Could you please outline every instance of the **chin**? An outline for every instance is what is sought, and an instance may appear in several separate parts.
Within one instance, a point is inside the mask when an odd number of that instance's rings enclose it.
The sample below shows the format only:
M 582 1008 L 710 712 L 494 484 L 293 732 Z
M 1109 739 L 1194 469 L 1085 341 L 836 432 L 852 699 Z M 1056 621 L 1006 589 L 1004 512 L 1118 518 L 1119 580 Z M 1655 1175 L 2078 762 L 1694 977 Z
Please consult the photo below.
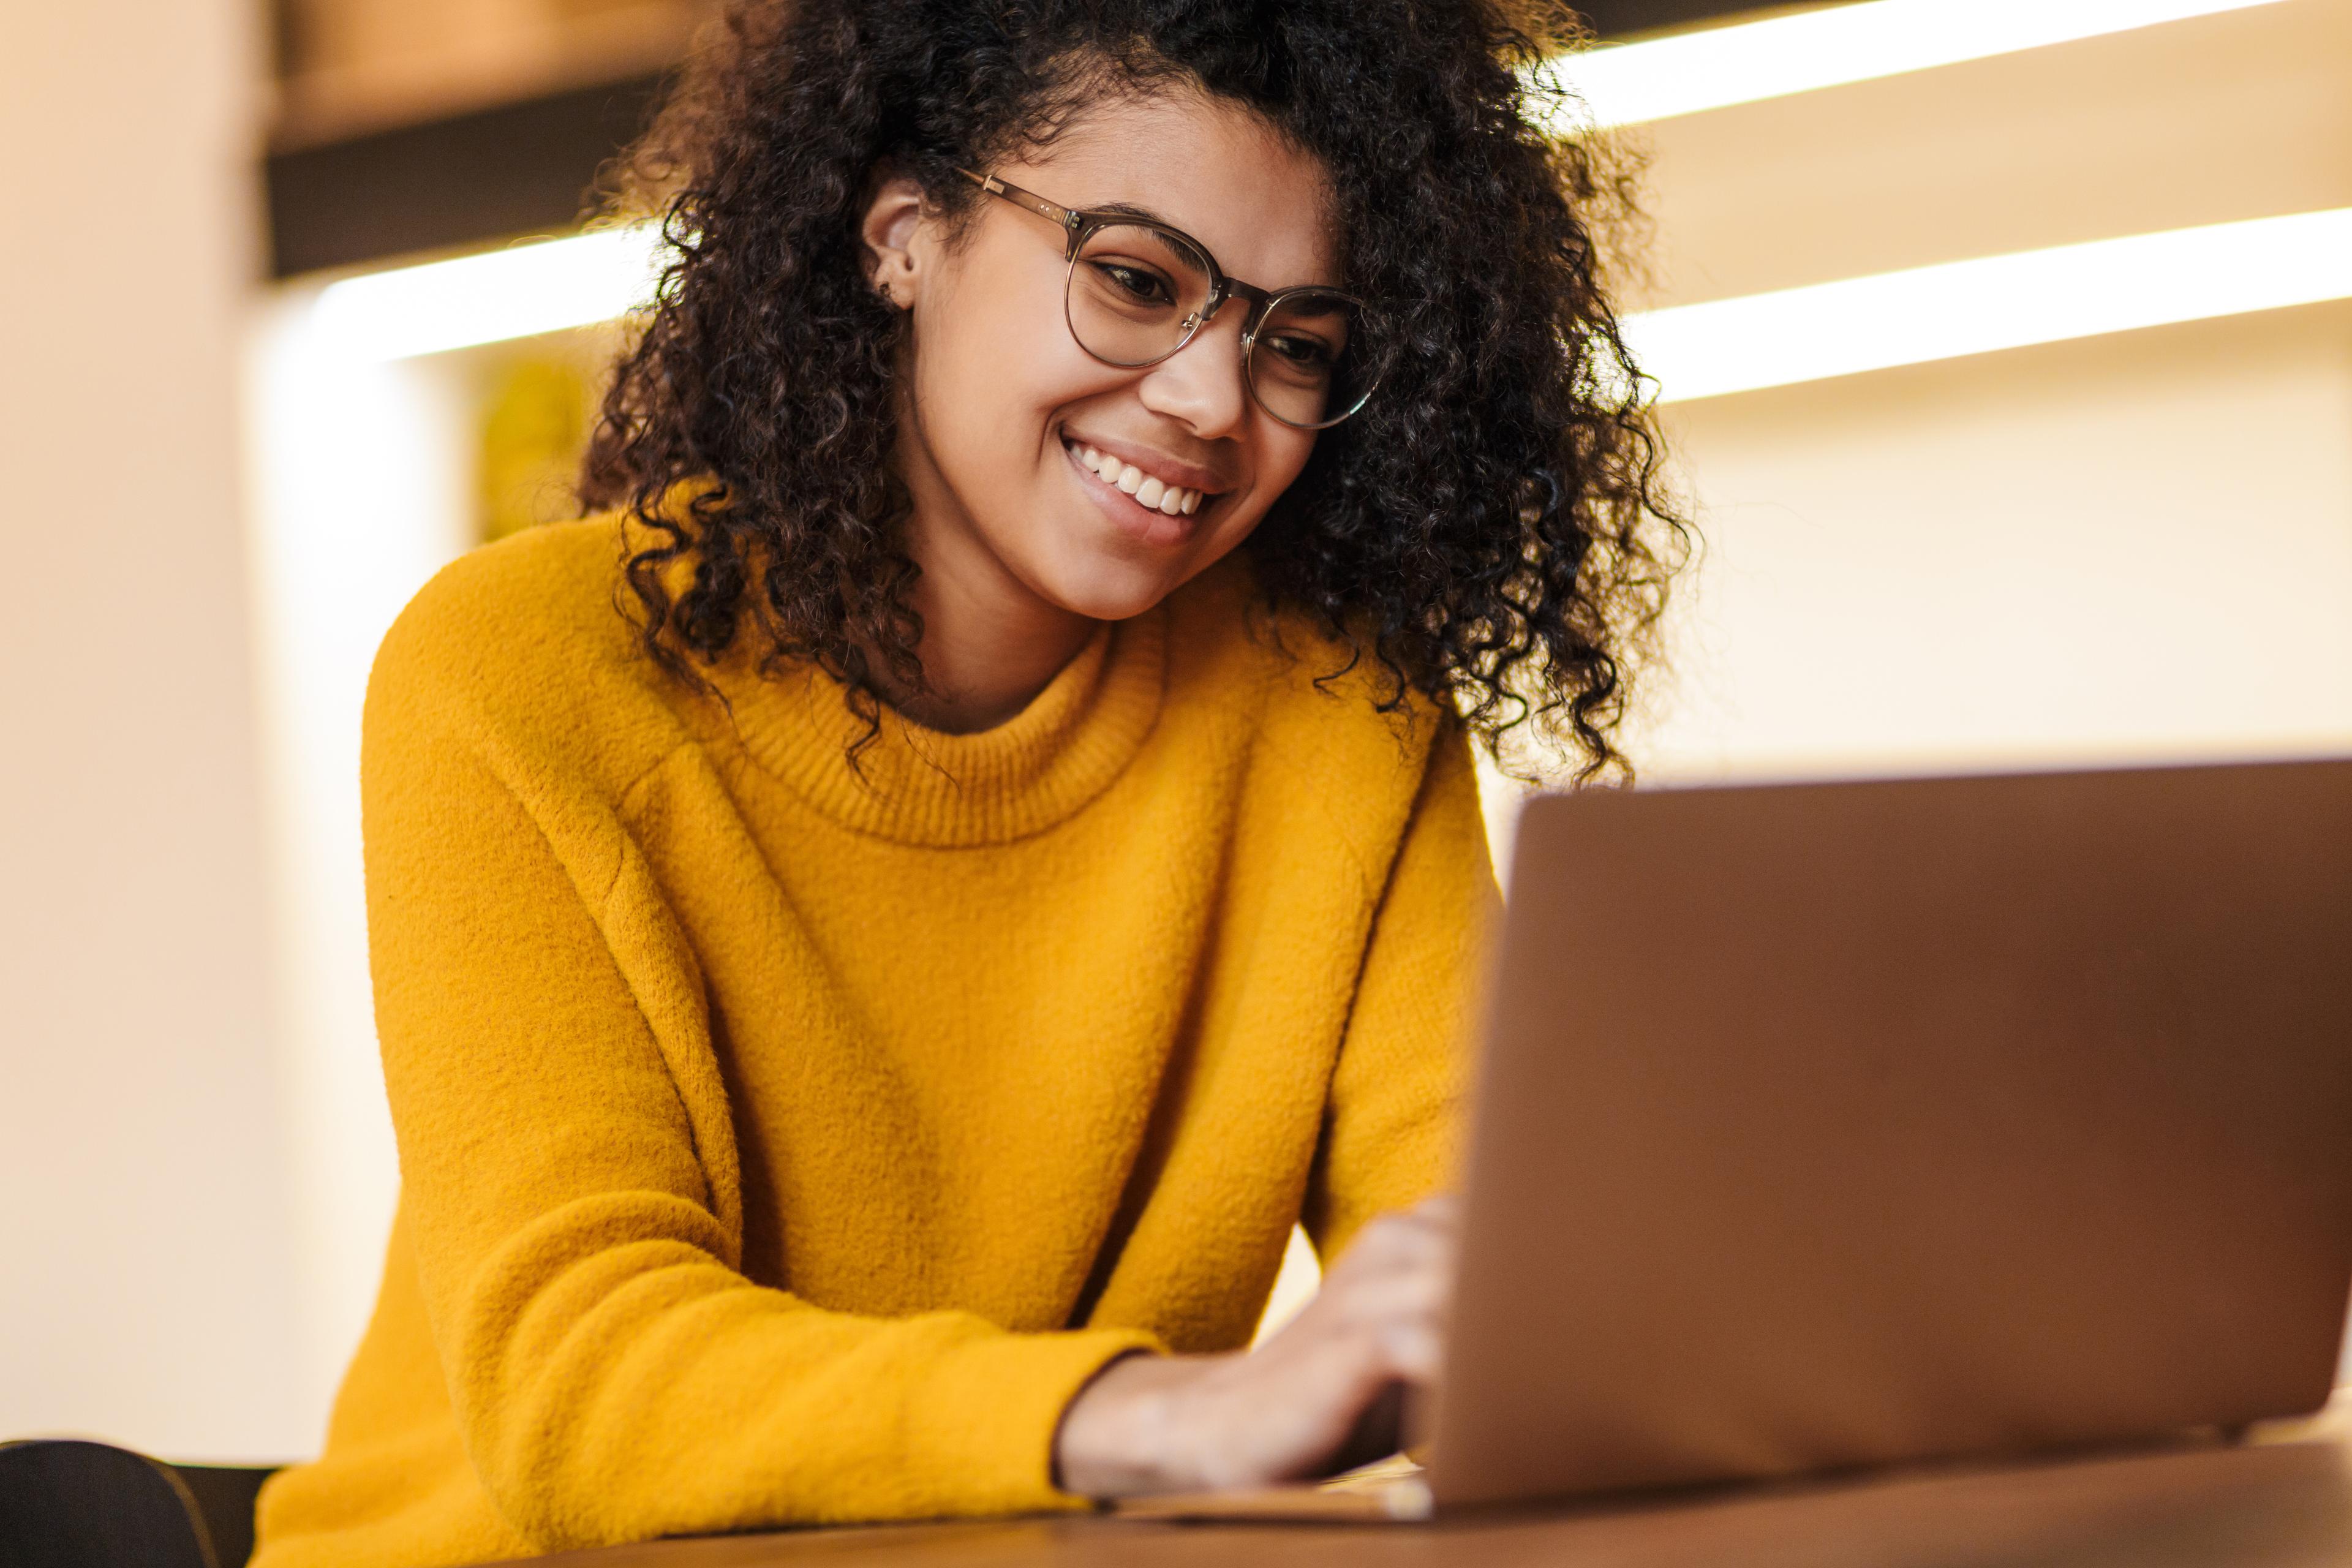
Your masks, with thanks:
M 1124 621 L 1152 610 L 1184 580 L 1181 574 L 1163 566 L 1157 569 L 1129 561 L 1106 557 L 1092 561 L 1068 563 L 1045 577 L 1049 597 L 1068 611 L 1097 621 Z

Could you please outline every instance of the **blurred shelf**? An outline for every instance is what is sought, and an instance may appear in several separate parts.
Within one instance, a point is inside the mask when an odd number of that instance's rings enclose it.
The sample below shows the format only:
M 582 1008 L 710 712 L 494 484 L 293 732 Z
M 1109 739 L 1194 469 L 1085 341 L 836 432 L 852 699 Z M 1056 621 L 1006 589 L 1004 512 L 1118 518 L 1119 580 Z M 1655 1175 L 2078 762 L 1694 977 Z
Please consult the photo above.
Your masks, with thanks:
M 1622 292 L 1629 310 L 1689 304 L 1992 256 L 2352 205 L 2352 94 L 2346 90 L 2346 61 L 2352 60 L 2352 6 L 2342 0 L 2288 0 L 1650 123 L 1638 129 L 1648 157 L 1646 203 L 1654 228 L 1645 279 Z
M 710 9 L 702 0 L 629 0 L 583 15 L 527 14 L 502 26 L 485 23 L 467 29 L 407 29 L 346 43 L 322 59 L 310 58 L 279 82 L 270 142 L 273 152 L 294 152 L 659 73 L 683 60 Z
M 420 45 L 382 51 L 361 63 L 308 69 L 285 79 L 265 173 L 272 275 L 279 279 L 570 227 L 580 218 L 600 169 L 644 129 L 707 11 L 700 5 L 656 2 L 617 5 L 585 21 L 478 36 L 461 47 L 431 51 Z M 1581 8 L 1603 37 L 1650 32 L 1757 10 L 1721 0 L 1586 0 Z
M 649 73 L 625 81 L 580 88 L 416 124 L 270 154 L 266 174 L 272 276 L 281 278 L 575 226 L 601 167 L 646 128 L 667 76 Z

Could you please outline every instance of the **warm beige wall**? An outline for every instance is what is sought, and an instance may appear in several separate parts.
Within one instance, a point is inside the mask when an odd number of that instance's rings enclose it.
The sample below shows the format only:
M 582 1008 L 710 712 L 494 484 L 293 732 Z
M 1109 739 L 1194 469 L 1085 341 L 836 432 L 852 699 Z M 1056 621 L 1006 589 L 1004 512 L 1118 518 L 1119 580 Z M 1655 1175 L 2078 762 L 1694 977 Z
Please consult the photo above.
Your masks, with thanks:
M 1671 430 L 1701 506 L 1708 549 L 1678 616 L 1679 679 L 1648 750 L 1656 774 L 1705 777 L 2104 763 L 2352 750 L 2352 304 L 2132 333 L 1690 405 L 1671 413 Z
M 0 1438 L 56 1430 L 93 1433 L 176 1456 L 281 1456 L 315 1446 L 311 1419 L 293 1409 L 281 1353 L 291 1331 L 285 1182 L 268 1011 L 244 563 L 235 481 L 235 365 L 255 246 L 249 132 L 255 18 L 238 0 L 119 0 L 115 5 L 15 4 L 0 6 L 0 140 L 16 161 L 0 265 L 7 325 L 0 411 L 8 601 L 0 626 Z
M 1675 615 L 1677 682 L 1640 745 L 1653 777 L 1715 777 L 2352 750 L 2352 304 L 2336 303 L 2121 334 L 1674 405 L 1667 420 L 1707 544 Z M 2352 205 L 2352 3 L 2287 2 L 1658 123 L 1637 133 L 1651 152 L 1663 303 L 1688 302 L 2063 244 Z

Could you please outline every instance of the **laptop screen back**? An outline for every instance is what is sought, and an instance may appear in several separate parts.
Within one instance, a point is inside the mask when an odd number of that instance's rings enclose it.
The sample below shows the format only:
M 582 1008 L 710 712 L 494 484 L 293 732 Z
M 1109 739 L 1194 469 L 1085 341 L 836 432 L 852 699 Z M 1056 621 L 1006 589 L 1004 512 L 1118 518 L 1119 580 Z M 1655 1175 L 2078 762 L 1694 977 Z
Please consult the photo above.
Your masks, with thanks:
M 2307 1411 L 2328 1396 L 2352 1279 L 2352 762 L 1554 796 L 1533 802 L 1523 821 L 1472 1141 L 1470 1211 L 1431 1478 L 1439 1506 L 2104 1442 Z

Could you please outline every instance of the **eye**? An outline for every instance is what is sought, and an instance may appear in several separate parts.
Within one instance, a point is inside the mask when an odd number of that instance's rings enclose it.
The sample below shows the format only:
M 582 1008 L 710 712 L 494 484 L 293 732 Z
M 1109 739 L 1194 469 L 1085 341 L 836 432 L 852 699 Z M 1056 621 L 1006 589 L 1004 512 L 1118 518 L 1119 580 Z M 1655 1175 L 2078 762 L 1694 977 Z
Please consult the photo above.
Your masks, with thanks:
M 1174 293 L 1166 279 L 1155 272 L 1138 265 L 1116 260 L 1096 259 L 1089 263 L 1096 274 L 1118 293 L 1138 303 L 1174 305 Z
M 1286 366 L 1302 371 L 1327 373 L 1331 369 L 1337 357 L 1329 344 L 1318 338 L 1305 334 L 1286 332 L 1259 338 L 1259 344 L 1279 356 Z

